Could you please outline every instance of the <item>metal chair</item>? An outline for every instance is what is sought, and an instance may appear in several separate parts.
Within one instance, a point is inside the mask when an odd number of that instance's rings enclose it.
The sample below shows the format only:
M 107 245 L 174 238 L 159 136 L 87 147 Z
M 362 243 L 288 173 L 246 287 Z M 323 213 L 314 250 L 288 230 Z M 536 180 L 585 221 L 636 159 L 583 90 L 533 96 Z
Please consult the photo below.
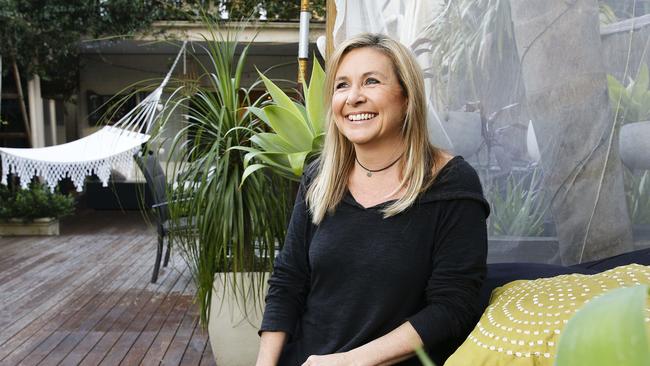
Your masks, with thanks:
M 167 183 L 164 171 L 156 156 L 149 152 L 145 157 L 138 153 L 134 155 L 136 163 L 142 172 L 151 193 L 152 203 L 151 207 L 155 212 L 158 237 L 157 246 L 156 258 L 152 275 L 151 282 L 156 284 L 160 268 L 165 237 L 168 237 L 172 229 L 170 221 L 169 206 L 168 208 L 169 201 L 167 197 Z M 173 231 L 180 231 L 190 229 L 189 221 L 186 217 L 173 224 Z M 168 265 L 172 243 L 168 238 L 166 251 L 163 264 L 164 268 Z

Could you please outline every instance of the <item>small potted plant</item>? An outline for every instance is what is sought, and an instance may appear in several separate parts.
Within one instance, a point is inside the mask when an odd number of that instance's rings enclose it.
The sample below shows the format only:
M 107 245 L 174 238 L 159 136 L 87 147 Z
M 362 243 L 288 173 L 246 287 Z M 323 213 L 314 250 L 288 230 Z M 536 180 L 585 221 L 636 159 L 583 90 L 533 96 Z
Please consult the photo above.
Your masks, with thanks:
M 650 137 L 650 74 L 647 64 L 642 64 L 635 80 L 630 78 L 628 85 L 624 86 L 612 76 L 608 74 L 608 86 L 611 105 L 617 120 L 621 124 L 619 140 L 620 155 L 623 162 L 629 170 L 625 170 L 625 189 L 629 215 L 633 225 L 633 233 L 637 244 L 647 246 L 650 241 L 650 173 L 650 145 L 648 141 Z
M 74 198 L 68 195 L 64 195 L 56 191 L 52 191 L 43 184 L 34 182 L 30 184 L 29 189 L 23 189 L 0 185 L 0 222 L 0 236 L 29 235 L 59 235 L 59 218 L 72 214 L 74 210 Z
M 648 141 L 650 137 L 650 75 L 647 65 L 643 64 L 640 68 L 636 79 L 631 79 L 626 87 L 611 75 L 608 75 L 608 86 L 610 102 L 618 123 L 621 124 L 619 139 L 620 156 L 624 164 L 631 169 L 650 169 L 650 145 Z
M 486 190 L 492 211 L 488 221 L 488 262 L 537 262 L 554 263 L 559 260 L 559 244 L 551 228 L 545 221 L 548 205 L 546 201 L 545 192 L 541 186 L 542 180 L 541 174 L 538 168 L 533 168 L 531 172 L 523 175 L 511 173 L 501 185 L 491 181 Z
M 626 169 L 624 177 L 628 212 L 633 225 L 633 233 L 636 245 L 640 247 L 646 247 L 650 246 L 650 171 L 647 170 L 635 173 L 631 172 Z

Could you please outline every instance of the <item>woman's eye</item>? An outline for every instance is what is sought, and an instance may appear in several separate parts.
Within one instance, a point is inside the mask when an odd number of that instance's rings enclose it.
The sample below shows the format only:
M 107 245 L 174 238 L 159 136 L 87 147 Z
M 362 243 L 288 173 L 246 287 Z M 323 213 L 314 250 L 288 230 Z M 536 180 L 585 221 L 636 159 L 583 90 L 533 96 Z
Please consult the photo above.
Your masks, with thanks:
M 335 89 L 339 89 L 347 86 L 347 83 L 345 82 L 341 82 L 335 85 Z
M 366 84 L 377 84 L 380 82 L 376 79 L 372 78 L 368 78 L 366 81 Z

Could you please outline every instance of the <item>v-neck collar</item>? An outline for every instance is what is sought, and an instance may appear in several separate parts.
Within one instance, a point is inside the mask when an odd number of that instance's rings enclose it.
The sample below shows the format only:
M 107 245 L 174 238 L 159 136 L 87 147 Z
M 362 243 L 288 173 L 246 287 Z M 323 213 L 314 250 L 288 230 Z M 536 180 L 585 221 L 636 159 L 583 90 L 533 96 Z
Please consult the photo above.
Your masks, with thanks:
M 371 206 L 366 207 L 359 203 L 353 196 L 347 187 L 342 200 L 347 203 L 359 208 L 363 210 L 379 210 L 384 208 L 392 203 L 397 201 L 397 199 L 392 199 L 381 202 Z M 458 155 L 448 161 L 439 171 L 438 176 L 444 175 L 449 168 L 455 164 L 456 160 L 462 159 L 462 156 Z

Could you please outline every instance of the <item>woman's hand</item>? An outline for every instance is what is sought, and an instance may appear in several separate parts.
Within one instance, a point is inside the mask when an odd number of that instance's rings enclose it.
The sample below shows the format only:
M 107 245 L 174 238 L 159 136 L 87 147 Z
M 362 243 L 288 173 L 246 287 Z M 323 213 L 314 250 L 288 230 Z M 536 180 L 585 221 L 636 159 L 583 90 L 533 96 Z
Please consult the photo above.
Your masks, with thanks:
M 322 355 L 315 355 L 309 356 L 302 366 L 356 366 L 361 365 L 354 361 L 349 353 L 334 353 L 336 354 Z

